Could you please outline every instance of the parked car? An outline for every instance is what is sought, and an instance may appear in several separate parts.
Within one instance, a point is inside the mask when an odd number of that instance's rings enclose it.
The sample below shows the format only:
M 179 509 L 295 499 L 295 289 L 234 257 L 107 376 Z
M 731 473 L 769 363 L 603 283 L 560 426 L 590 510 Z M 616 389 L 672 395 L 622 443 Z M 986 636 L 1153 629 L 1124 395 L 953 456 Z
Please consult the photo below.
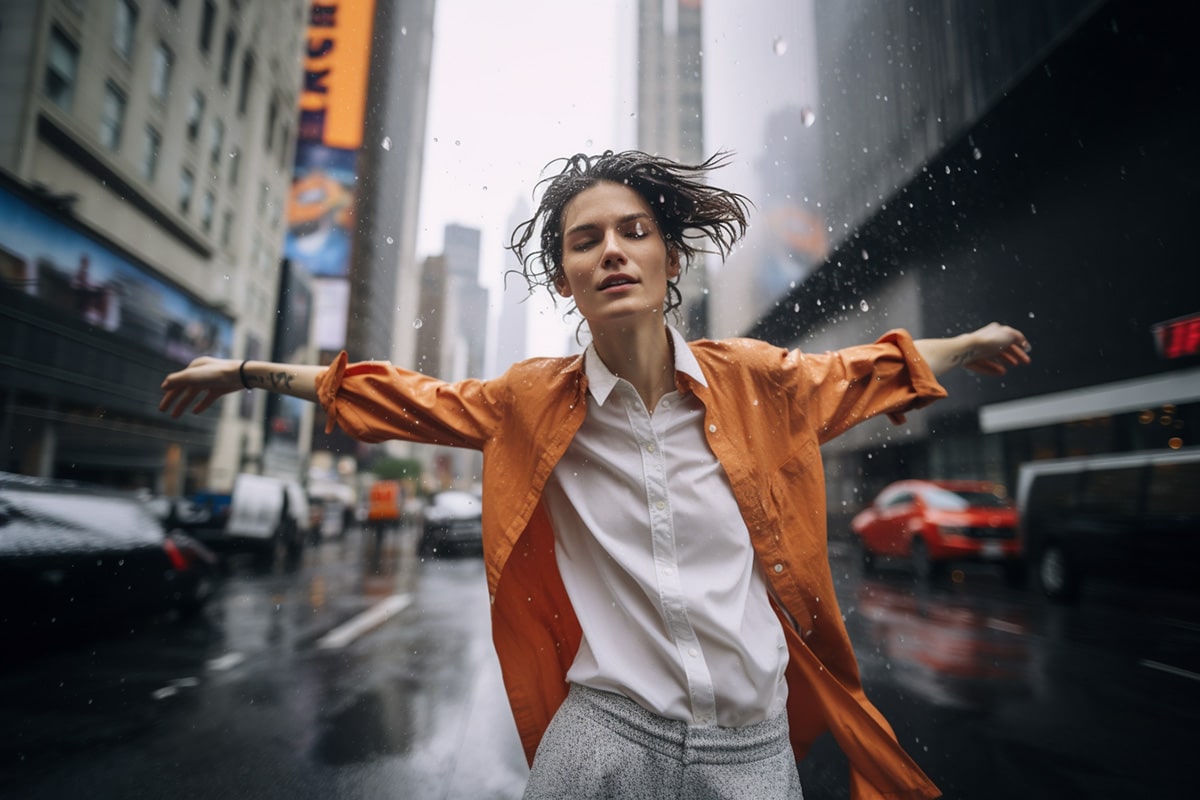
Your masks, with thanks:
M 938 577 L 950 563 L 977 561 L 999 564 L 1008 583 L 1020 583 L 1024 577 L 1023 548 L 1017 534 L 1016 509 L 1003 486 L 991 482 L 952 480 L 905 480 L 890 484 L 881 491 L 872 503 L 852 518 L 851 527 L 859 545 L 864 569 L 873 570 L 879 557 L 908 559 L 919 579 L 928 580 Z
M 229 517 L 225 527 L 225 538 L 230 548 L 251 550 L 262 560 L 272 561 L 281 550 L 289 560 L 298 559 L 311 535 L 312 521 L 307 494 L 298 482 L 269 476 L 243 473 L 236 476 L 231 496 Z
M 226 543 L 225 529 L 229 514 L 229 495 L 222 496 L 210 494 L 191 496 L 153 496 L 146 499 L 146 504 L 167 530 L 179 530 L 214 550 L 220 550 Z
M 1200 556 L 1200 447 L 1171 451 L 1141 452 L 1037 461 L 1024 464 L 1019 469 L 1017 497 L 1022 532 L 1039 586 L 1050 599 L 1067 602 L 1077 599 L 1085 581 L 1097 578 L 1134 585 L 1174 587 L 1194 591 Z
M 216 558 L 205 546 L 178 531 L 168 531 L 135 494 L 70 482 L 0 473 L 0 628 L 6 648 L 18 647 L 29 639 L 51 637 L 77 628 L 112 623 L 131 617 L 174 611 L 189 617 L 201 609 L 214 591 Z
M 471 492 L 455 490 L 446 490 L 431 494 L 424 508 L 422 531 L 419 548 L 421 555 L 425 556 L 467 552 L 477 553 L 482 551 L 482 540 L 481 497 Z

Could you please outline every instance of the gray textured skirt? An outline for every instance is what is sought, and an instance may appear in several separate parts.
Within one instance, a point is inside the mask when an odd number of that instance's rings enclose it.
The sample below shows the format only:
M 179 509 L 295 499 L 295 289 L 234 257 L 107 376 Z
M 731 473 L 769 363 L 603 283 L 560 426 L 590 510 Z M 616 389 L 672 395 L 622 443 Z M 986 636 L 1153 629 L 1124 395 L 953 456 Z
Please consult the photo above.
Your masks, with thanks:
M 574 685 L 550 724 L 538 748 L 524 795 L 525 800 L 627 800 L 682 798 L 694 800 L 803 800 L 785 714 L 742 728 L 692 727 L 683 722 L 662 718 L 623 696 Z

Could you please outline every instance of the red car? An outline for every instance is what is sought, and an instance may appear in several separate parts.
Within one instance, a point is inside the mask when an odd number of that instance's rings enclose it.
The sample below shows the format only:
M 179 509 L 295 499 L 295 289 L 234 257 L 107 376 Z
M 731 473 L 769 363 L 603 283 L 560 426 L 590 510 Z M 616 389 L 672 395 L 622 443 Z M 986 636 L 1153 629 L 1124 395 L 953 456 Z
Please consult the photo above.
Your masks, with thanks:
M 857 539 L 864 567 L 868 571 L 873 570 L 879 557 L 909 559 L 918 577 L 924 580 L 937 578 L 951 562 L 982 561 L 1000 564 L 1010 585 L 1020 583 L 1024 576 L 1023 548 L 1017 534 L 1017 517 L 1015 507 L 1002 485 L 984 481 L 922 480 L 904 480 L 888 485 L 871 504 L 852 518 L 851 527 Z

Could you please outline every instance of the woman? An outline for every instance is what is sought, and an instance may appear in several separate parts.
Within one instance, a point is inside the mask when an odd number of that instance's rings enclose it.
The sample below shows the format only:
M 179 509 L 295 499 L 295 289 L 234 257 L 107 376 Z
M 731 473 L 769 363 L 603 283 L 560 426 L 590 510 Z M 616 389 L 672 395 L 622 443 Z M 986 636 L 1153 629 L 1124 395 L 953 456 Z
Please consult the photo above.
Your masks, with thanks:
M 202 358 L 164 380 L 163 410 L 201 412 L 222 395 L 246 387 L 271 389 L 321 403 L 333 425 L 366 442 L 399 439 L 478 449 L 484 453 L 484 542 L 495 642 L 511 707 L 532 768 L 525 797 L 801 798 L 796 763 L 821 733 L 830 730 L 850 760 L 853 797 L 935 797 L 940 793 L 897 743 L 889 725 L 864 696 L 826 558 L 824 490 L 819 446 L 864 419 L 886 412 L 894 419 L 946 395 L 935 376 L 957 365 L 991 375 L 1030 361 L 1022 333 L 997 323 L 953 338 L 915 340 L 899 329 L 870 344 L 814 356 L 745 339 L 687 342 L 663 317 L 680 303 L 676 282 L 706 243 L 724 257 L 746 229 L 746 198 L 703 182 L 723 158 L 689 166 L 639 152 L 570 156 L 561 172 L 547 180 L 535 215 L 515 231 L 511 245 L 529 281 L 572 300 L 592 339 L 583 356 L 523 361 L 495 380 L 449 383 L 379 362 L 350 365 L 344 352 L 327 368 Z

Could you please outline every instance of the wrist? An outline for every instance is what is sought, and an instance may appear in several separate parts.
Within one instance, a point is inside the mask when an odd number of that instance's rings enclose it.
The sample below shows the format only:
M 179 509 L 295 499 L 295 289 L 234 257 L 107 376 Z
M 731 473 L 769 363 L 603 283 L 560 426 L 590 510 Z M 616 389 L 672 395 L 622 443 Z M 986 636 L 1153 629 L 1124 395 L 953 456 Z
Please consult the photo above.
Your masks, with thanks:
M 249 362 L 249 359 L 244 359 L 238 367 L 238 376 L 242 386 L 245 390 L 249 390 L 253 387 L 250 384 L 246 374 L 246 367 Z

